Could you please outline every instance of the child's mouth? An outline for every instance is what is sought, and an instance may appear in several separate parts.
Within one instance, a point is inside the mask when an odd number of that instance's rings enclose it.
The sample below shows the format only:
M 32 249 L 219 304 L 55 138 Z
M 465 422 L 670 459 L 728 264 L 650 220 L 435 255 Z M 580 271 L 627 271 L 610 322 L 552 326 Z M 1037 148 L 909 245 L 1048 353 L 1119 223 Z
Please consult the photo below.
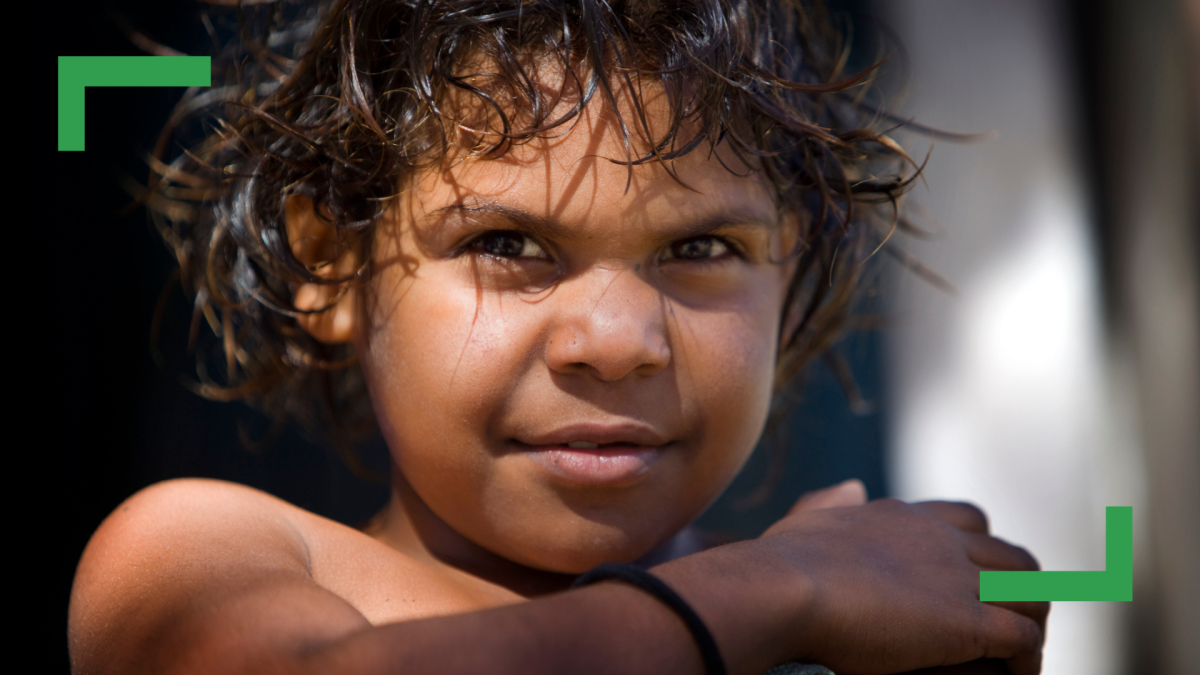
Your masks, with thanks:
M 647 472 L 660 459 L 662 447 L 636 445 L 628 443 L 613 443 L 599 444 L 579 441 L 558 445 L 526 445 L 524 449 L 528 456 L 556 477 L 570 483 L 585 485 L 617 485 L 632 482 Z
M 653 427 L 643 423 L 622 421 L 617 423 L 576 423 L 543 432 L 524 433 L 510 441 L 520 453 L 530 458 L 558 481 L 575 485 L 620 486 L 638 481 L 661 457 L 665 449 L 671 445 L 670 438 Z

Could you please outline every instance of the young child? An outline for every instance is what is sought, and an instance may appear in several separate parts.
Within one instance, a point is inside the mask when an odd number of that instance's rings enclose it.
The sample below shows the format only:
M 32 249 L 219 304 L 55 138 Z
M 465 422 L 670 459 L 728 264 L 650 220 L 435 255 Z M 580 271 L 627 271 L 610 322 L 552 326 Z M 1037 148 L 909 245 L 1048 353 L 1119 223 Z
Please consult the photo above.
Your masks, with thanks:
M 374 419 L 391 449 L 393 498 L 361 532 L 245 487 L 205 480 L 171 481 L 131 496 L 96 532 L 79 565 L 70 610 L 71 659 L 78 673 L 760 673 L 787 661 L 821 664 L 839 673 L 892 673 L 983 658 L 1002 659 L 1014 675 L 1038 673 L 1046 604 L 978 602 L 980 569 L 1037 569 L 1029 554 L 989 536 L 982 512 L 964 504 L 870 501 L 854 481 L 807 496 L 758 539 L 709 548 L 688 526 L 734 478 L 758 440 L 780 387 L 838 334 L 864 262 L 896 228 L 895 201 L 912 177 L 876 173 L 907 158 L 856 99 L 862 77 L 841 73 L 842 48 L 821 9 L 789 0 L 346 0 L 313 10 L 281 4 L 248 14 L 231 84 L 186 98 L 184 113 L 217 103 L 210 135 L 159 172 L 151 205 L 219 347 L 226 379 L 200 383 L 207 395 L 247 399 L 274 415 L 301 420 L 341 444 Z M 635 563 L 594 572 L 572 589 L 576 577 L 603 563 Z

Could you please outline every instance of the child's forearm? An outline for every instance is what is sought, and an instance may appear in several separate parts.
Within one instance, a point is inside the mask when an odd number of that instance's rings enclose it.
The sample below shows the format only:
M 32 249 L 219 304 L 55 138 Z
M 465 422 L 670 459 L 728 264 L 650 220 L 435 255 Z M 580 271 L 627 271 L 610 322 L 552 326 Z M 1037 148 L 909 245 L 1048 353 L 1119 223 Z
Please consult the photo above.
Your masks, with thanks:
M 670 609 L 643 591 L 617 583 L 605 583 L 525 603 L 485 611 L 388 625 L 357 632 L 301 658 L 302 672 L 327 674 L 444 673 L 448 675 L 490 673 L 517 673 L 535 675 L 542 673 L 623 674 L 704 673 L 700 654 L 686 626 Z M 719 636 L 730 673 L 759 673 L 770 665 L 770 655 L 758 655 L 759 668 L 739 655 L 746 652 L 738 634 Z

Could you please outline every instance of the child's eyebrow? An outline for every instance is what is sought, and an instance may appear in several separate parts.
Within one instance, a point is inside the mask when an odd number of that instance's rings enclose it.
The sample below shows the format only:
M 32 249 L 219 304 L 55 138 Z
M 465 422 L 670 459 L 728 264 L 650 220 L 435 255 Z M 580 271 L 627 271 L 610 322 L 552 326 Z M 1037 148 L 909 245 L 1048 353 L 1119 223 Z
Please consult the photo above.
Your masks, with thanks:
M 486 202 L 477 204 L 465 203 L 455 203 L 430 212 L 430 217 L 452 214 L 484 214 L 497 215 L 507 220 L 524 231 L 537 235 L 548 236 L 557 234 L 561 236 L 563 228 L 553 220 L 539 216 L 517 208 L 493 202 Z
M 751 228 L 773 230 L 779 226 L 779 220 L 774 213 L 774 209 L 765 212 L 760 210 L 747 209 L 745 210 L 721 211 L 686 220 L 666 228 L 666 237 L 672 239 L 686 239 L 705 235 L 718 230 Z M 439 208 L 429 213 L 429 217 L 454 213 L 471 214 L 483 213 L 500 216 L 521 230 L 544 237 L 570 237 L 569 232 L 558 221 L 531 213 L 518 208 L 494 202 L 476 204 L 458 203 Z

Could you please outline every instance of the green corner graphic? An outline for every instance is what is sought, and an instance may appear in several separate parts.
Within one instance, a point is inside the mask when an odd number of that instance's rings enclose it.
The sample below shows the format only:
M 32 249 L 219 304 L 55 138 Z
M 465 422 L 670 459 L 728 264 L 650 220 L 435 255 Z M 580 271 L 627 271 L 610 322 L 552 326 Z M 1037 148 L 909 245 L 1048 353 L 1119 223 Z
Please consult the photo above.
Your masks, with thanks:
M 1108 506 L 1106 510 L 1106 565 L 1104 571 L 980 571 L 980 601 L 1132 601 L 1132 507 Z
M 211 86 L 211 57 L 171 56 L 59 56 L 58 61 L 58 151 L 84 151 L 85 110 L 84 97 L 85 87 L 100 87 Z

